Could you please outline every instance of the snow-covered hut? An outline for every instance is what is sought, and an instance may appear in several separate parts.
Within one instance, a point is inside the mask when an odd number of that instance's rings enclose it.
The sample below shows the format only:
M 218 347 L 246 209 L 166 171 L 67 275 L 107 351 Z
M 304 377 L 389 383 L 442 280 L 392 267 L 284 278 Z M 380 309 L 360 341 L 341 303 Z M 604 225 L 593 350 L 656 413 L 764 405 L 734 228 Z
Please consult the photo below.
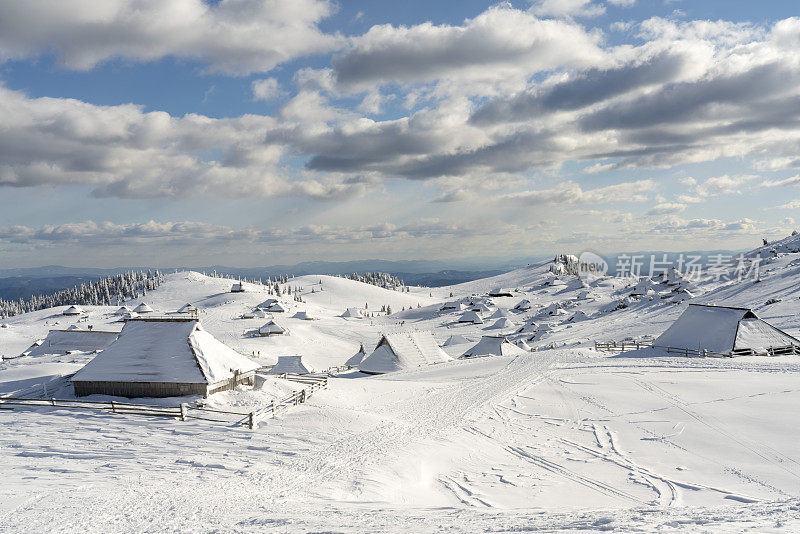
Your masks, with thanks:
M 577 310 L 568 320 L 567 318 L 567 322 L 578 322 L 582 321 L 590 319 L 589 318 L 589 316 L 582 310 Z
M 499 308 L 487 318 L 492 319 L 510 318 L 511 316 L 507 311 L 500 308 Z
M 85 311 L 80 307 L 76 305 L 72 305 L 65 309 L 62 313 L 63 315 L 68 316 L 75 316 L 80 315 L 85 313 Z
M 491 329 L 505 329 L 512 328 L 516 326 L 516 324 L 508 318 L 503 317 L 497 320 L 490 326 L 486 328 Z
M 761 319 L 751 309 L 697 304 L 690 304 L 681 316 L 652 343 L 657 348 L 663 347 L 682 348 L 700 352 L 704 350 L 718 354 L 733 355 L 776 353 L 790 353 L 800 349 L 800 340 L 795 338 Z
M 291 356 L 279 356 L 276 365 L 271 368 L 268 372 L 270 374 L 283 374 L 287 373 L 292 374 L 309 374 L 314 372 L 314 368 L 307 362 L 303 356 L 299 355 L 293 355 Z
M 89 353 L 107 348 L 116 340 L 119 333 L 115 332 L 92 330 L 80 330 L 73 325 L 66 330 L 51 330 L 39 346 L 32 348 L 28 354 L 30 356 L 61 355 L 76 351 Z
M 653 283 L 651 279 L 646 277 L 639 280 L 635 285 L 630 294 L 632 296 L 644 296 L 653 291 Z
M 514 306 L 514 309 L 520 311 L 526 311 L 530 309 L 531 308 L 531 304 L 529 300 L 525 299 L 522 299 L 518 304 Z
M 471 308 L 471 310 L 480 314 L 487 314 L 491 312 L 491 309 L 485 304 L 481 302 L 474 304 Z
M 480 317 L 477 312 L 470 310 L 462 314 L 458 320 L 459 323 L 483 324 L 483 320 Z
M 278 300 L 274 298 L 269 298 L 257 306 L 258 308 L 267 309 L 277 303 L 278 303 Z
M 294 314 L 293 318 L 310 321 L 311 320 L 315 320 L 315 318 L 306 311 L 299 311 Z
M 490 290 L 488 294 L 491 297 L 513 297 L 511 290 L 503 288 L 495 288 Z
M 364 317 L 361 311 L 357 308 L 347 308 L 344 313 L 342 313 L 340 317 L 347 318 L 354 318 L 361 319 Z
M 284 328 L 277 324 L 273 321 L 269 321 L 258 329 L 258 335 L 262 336 L 281 335 L 286 332 L 285 328 Z
M 279 303 L 275 303 L 267 309 L 268 312 L 273 313 L 282 313 L 286 311 L 286 309 Z
M 233 293 L 244 292 L 245 290 L 243 285 L 241 282 L 237 282 L 233 284 L 232 285 L 230 292 Z
M 512 343 L 504 336 L 483 336 L 479 342 L 463 354 L 461 358 L 468 358 L 486 356 L 511 356 L 523 354 L 525 351 L 516 345 Z
M 437 344 L 432 334 L 425 332 L 402 333 L 384 334 L 373 352 L 363 360 L 359 366 L 359 371 L 370 374 L 381 374 L 395 371 L 415 368 L 433 364 L 441 363 L 452 360 Z
M 177 313 L 186 314 L 196 314 L 198 311 L 197 307 L 191 304 L 188 303 L 183 306 L 177 310 Z
M 122 306 L 116 310 L 113 314 L 113 315 L 117 315 L 122 316 L 129 314 L 132 310 L 128 307 L 126 306 Z
M 71 378 L 76 396 L 98 394 L 131 397 L 168 397 L 194 394 L 207 396 L 218 391 L 234 389 L 238 384 L 253 384 L 255 372 L 260 366 L 222 343 L 204 330 L 197 319 L 173 319 L 164 321 L 146 320 L 131 320 L 126 323 L 117 340 L 98 355 Z
M 151 313 L 155 310 L 151 307 L 147 304 L 148 303 L 142 302 L 136 307 L 135 307 L 133 311 L 138 314 L 144 314 Z
M 456 334 L 457 335 L 452 335 L 444 342 L 442 346 L 448 346 L 469 343 L 473 342 L 464 336 Z
M 364 359 L 366 355 L 364 347 L 362 342 L 359 347 L 359 351 L 349 358 L 345 363 L 345 366 L 356 367 L 361 364 Z

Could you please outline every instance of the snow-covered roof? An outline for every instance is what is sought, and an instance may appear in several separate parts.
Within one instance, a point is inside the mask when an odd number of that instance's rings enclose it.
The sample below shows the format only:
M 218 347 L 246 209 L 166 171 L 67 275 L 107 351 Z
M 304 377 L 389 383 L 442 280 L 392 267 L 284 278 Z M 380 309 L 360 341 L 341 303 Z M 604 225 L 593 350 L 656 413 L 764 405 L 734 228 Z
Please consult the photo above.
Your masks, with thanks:
M 348 318 L 363 318 L 363 315 L 361 311 L 357 308 L 347 308 L 343 314 L 342 313 L 341 317 Z
M 514 322 L 509 319 L 504 317 L 499 319 L 494 323 L 487 328 L 494 329 L 499 329 L 512 328 L 516 326 Z
M 58 354 L 64 354 L 70 351 L 75 351 L 90 352 L 104 349 L 110 345 L 117 339 L 118 333 L 114 332 L 93 331 L 73 329 L 66 330 L 51 330 L 42 342 L 34 349 L 30 351 L 29 356 L 38 356 Z
M 312 316 L 306 311 L 299 311 L 294 314 L 293 318 L 305 320 L 313 320 L 316 318 Z
M 437 344 L 432 334 L 427 332 L 412 332 L 408 333 L 401 333 L 385 334 L 381 339 L 376 349 L 358 365 L 360 371 L 372 374 L 379 374 L 408 369 L 444 362 L 452 360 Z
M 285 329 L 273 321 L 269 321 L 258 329 L 260 334 L 268 335 L 275 334 L 281 334 L 285 333 Z
M 63 315 L 79 315 L 85 313 L 85 311 L 80 307 L 76 305 L 72 305 L 67 308 L 63 311 Z
M 213 384 L 231 378 L 234 370 L 246 372 L 257 370 L 259 365 L 229 348 L 203 329 L 197 320 L 178 321 L 163 321 L 131 320 L 126 323 L 117 340 L 87 364 L 73 376 L 72 381 L 136 382 L 199 383 Z
M 663 333 L 653 342 L 656 347 L 664 347 L 687 348 L 693 350 L 706 350 L 717 353 L 726 354 L 734 350 L 763 349 L 793 345 L 800 346 L 800 341 L 760 319 L 749 309 L 694 304 L 690 304 L 683 314 Z
M 121 306 L 121 307 L 117 309 L 114 313 L 114 315 L 125 315 L 131 312 L 132 310 L 126 306 Z
M 461 315 L 457 322 L 460 322 L 478 324 L 483 324 L 483 321 L 478 314 L 474 311 L 470 310 Z
M 530 346 L 526 342 L 524 339 L 520 339 L 516 341 L 516 345 L 521 349 L 526 352 L 531 352 L 532 350 Z
M 179 309 L 178 308 L 177 313 L 190 313 L 197 312 L 197 307 L 191 304 L 187 303 Z
M 488 292 L 488 295 L 492 297 L 509 296 L 509 297 L 513 295 L 512 294 L 511 290 L 503 288 L 498 287 L 493 289 Z
M 464 336 L 456 334 L 457 335 L 452 335 L 444 342 L 442 346 L 449 346 L 453 345 L 464 344 L 473 342 Z
M 589 319 L 588 315 L 583 311 L 582 310 L 578 310 L 566 321 L 570 322 L 577 322 Z
M 514 309 L 525 311 L 531 308 L 531 304 L 529 300 L 525 299 L 523 299 L 516 305 L 515 305 Z
M 477 312 L 480 313 L 488 313 L 492 310 L 491 309 L 483 303 L 478 303 L 472 306 L 472 310 Z
M 290 356 L 279 356 L 276 365 L 269 370 L 268 374 L 282 374 L 286 373 L 295 374 L 308 374 L 314 372 L 314 368 L 306 362 L 303 356 L 295 355 Z
M 487 318 L 492 319 L 497 319 L 506 317 L 507 318 L 511 317 L 511 315 L 505 310 L 499 308 Z
M 152 307 L 150 307 L 147 303 L 143 302 L 142 302 L 136 307 L 135 307 L 133 311 L 140 314 L 145 313 L 150 313 L 154 311 Z
M 345 365 L 355 367 L 361 364 L 365 357 L 366 356 L 363 344 L 359 347 L 359 351 L 349 358 L 345 363 Z
M 257 306 L 260 308 L 268 308 L 278 302 L 277 299 L 271 298 L 269 298 Z
M 272 305 L 268 308 L 269 313 L 270 312 L 279 312 L 277 313 L 285 312 L 285 308 L 278 303 L 276 303 Z
M 462 357 L 468 358 L 472 357 L 489 356 L 511 356 L 526 353 L 523 349 L 512 343 L 505 336 L 483 336 L 479 342 L 474 346 L 465 352 Z

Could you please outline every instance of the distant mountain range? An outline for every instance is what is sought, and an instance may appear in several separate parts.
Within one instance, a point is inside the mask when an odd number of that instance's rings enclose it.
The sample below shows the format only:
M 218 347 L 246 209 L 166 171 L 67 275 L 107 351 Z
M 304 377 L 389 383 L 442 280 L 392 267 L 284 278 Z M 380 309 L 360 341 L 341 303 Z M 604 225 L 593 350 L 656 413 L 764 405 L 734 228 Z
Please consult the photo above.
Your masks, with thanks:
M 263 278 L 287 275 L 328 274 L 332 275 L 371 272 L 385 272 L 398 277 L 408 284 L 435 287 L 456 284 L 497 275 L 528 264 L 548 259 L 552 255 L 536 255 L 526 258 L 495 260 L 488 258 L 476 258 L 445 260 L 406 260 L 398 261 L 371 259 L 340 262 L 315 261 L 298 263 L 293 265 L 276 265 L 264 267 L 244 268 L 221 266 L 187 266 L 159 269 L 164 272 L 176 270 L 193 270 L 208 273 L 215 272 L 236 277 Z M 146 271 L 148 267 L 91 268 L 50 265 L 41 267 L 0 269 L 0 298 L 7 299 L 26 298 L 36 294 L 47 294 L 106 276 L 117 274 L 127 271 Z M 696 251 L 681 253 L 643 252 L 624 253 L 625 255 L 645 257 L 648 263 L 651 256 L 659 260 L 666 254 L 668 261 L 677 262 L 680 255 L 700 255 L 704 264 L 710 256 L 717 254 L 735 255 L 737 251 Z M 611 275 L 615 272 L 616 265 L 623 253 L 603 255 L 608 263 Z

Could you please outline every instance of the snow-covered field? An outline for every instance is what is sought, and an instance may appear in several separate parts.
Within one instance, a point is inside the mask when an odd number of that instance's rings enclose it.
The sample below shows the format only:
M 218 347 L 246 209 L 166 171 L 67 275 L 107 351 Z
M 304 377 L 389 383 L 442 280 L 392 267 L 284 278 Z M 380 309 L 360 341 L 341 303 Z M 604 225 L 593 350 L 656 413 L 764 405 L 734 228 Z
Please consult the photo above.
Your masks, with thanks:
M 255 429 L 201 421 L 179 421 L 53 409 L 20 408 L 0 411 L 0 531 L 248 531 L 523 531 L 527 530 L 650 531 L 797 531 L 800 527 L 800 444 L 797 423 L 800 406 L 800 356 L 713 358 L 615 356 L 593 350 L 594 342 L 662 333 L 691 302 L 745 306 L 793 336 L 800 336 L 800 255 L 782 249 L 774 259 L 765 248 L 760 280 L 700 281 L 691 300 L 673 304 L 665 287 L 642 297 L 630 298 L 631 283 L 613 277 L 587 284 L 573 276 L 553 276 L 548 262 L 484 280 L 444 288 L 392 291 L 340 278 L 311 276 L 291 280 L 287 286 L 303 286 L 303 303 L 281 296 L 286 311 L 272 316 L 290 334 L 265 338 L 244 335 L 269 319 L 236 319 L 271 296 L 256 285 L 243 293 L 229 293 L 230 281 L 184 272 L 172 274 L 144 299 L 158 312 L 174 311 L 188 302 L 198 306 L 203 327 L 232 348 L 269 366 L 281 355 L 301 354 L 318 369 L 342 364 L 364 344 L 368 354 L 384 331 L 431 330 L 440 344 L 456 333 L 476 342 L 483 335 L 502 333 L 529 342 L 537 352 L 461 360 L 374 377 L 351 372 L 330 379 L 329 388 Z M 71 394 L 61 375 L 77 371 L 92 355 L 26 357 L 0 362 L 0 394 L 36 390 L 45 382 L 61 396 Z M 0 353 L 14 357 L 53 328 L 63 329 L 78 321 L 52 309 L 10 318 L 0 330 Z M 483 324 L 457 323 L 461 311 L 439 312 L 441 304 L 498 287 L 511 288 L 515 296 L 493 298 Z M 212 395 L 214 405 L 246 408 L 292 390 L 274 378 L 260 393 L 246 389 Z M 95 330 L 120 329 L 111 308 L 86 308 Z M 376 311 L 389 304 L 395 313 L 362 319 L 339 318 L 347 307 Z M 492 330 L 498 308 L 515 324 Z M 532 320 L 550 329 L 514 333 Z M 443 347 L 451 356 L 459 356 L 471 343 Z M 296 311 L 305 311 L 317 320 L 292 319 Z M 524 298 L 532 304 L 527 312 L 513 309 Z

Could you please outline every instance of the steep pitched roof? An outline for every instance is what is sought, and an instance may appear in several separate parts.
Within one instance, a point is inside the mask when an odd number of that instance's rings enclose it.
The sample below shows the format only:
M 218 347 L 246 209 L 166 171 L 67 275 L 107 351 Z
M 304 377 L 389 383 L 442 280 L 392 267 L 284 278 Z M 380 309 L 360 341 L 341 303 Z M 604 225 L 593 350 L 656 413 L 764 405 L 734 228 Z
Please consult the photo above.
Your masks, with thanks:
M 472 357 L 489 356 L 508 356 L 524 354 L 526 352 L 516 345 L 511 343 L 505 336 L 483 336 L 477 344 L 465 352 L 462 357 L 468 358 Z
M 234 371 L 245 372 L 257 370 L 259 365 L 231 349 L 206 332 L 196 320 L 159 322 L 155 321 L 129 320 L 121 331 L 117 340 L 87 364 L 73 376 L 72 381 L 140 382 L 199 383 L 213 384 L 232 377 Z
M 374 352 L 362 361 L 358 368 L 363 372 L 374 374 L 386 373 L 399 370 L 408 369 L 449 361 L 452 359 L 437 344 L 432 334 L 424 332 L 384 334 Z

